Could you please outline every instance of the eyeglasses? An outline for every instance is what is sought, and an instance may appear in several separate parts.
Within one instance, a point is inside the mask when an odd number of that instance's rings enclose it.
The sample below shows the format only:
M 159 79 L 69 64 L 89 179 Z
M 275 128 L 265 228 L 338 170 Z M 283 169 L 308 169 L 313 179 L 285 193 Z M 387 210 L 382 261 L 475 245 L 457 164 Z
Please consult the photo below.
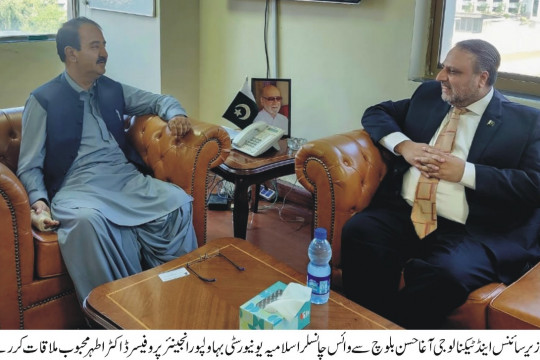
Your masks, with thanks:
M 187 263 L 186 266 L 189 270 L 195 274 L 198 278 L 206 282 L 214 282 L 218 279 L 214 278 L 211 278 L 203 277 L 192 268 L 191 265 L 202 262 L 209 259 L 219 256 L 223 257 L 225 259 L 234 266 L 237 270 L 242 271 L 246 270 L 245 269 L 244 267 L 238 265 L 231 260 L 226 256 L 220 252 L 219 251 L 211 255 L 209 255 L 206 253 L 202 256 L 195 260 Z
M 263 96 L 264 99 L 268 101 L 275 102 L 273 101 L 278 101 L 278 102 L 282 100 L 282 97 L 281 96 L 265 97 Z

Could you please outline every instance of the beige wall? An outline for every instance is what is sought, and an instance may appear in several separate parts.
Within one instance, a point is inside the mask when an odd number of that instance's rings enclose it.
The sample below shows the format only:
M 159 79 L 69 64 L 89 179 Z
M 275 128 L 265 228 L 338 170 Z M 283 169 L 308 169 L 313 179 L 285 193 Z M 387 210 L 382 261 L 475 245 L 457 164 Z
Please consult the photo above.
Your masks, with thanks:
M 180 99 L 190 117 L 199 118 L 199 6 L 199 0 L 161 0 L 160 12 L 161 26 L 161 93 L 170 94 Z
M 157 17 L 148 17 L 90 9 L 83 0 L 80 0 L 80 15 L 90 17 L 101 25 L 106 39 L 109 58 L 106 74 L 116 80 L 150 91 L 166 93 L 178 97 L 191 116 L 198 117 L 199 105 L 199 70 L 198 66 L 199 44 L 198 30 L 199 26 L 199 0 L 157 0 Z M 0 44 L 0 108 L 22 106 L 32 90 L 60 73 L 64 68 L 57 55 L 54 41 Z
M 56 52 L 56 45 L 54 41 L 36 41 L 38 42 L 16 43 L 0 43 L 0 108 L 23 106 L 31 91 L 43 83 L 57 75 L 62 71 L 63 67 Z
M 106 75 L 120 82 L 153 92 L 161 92 L 161 79 L 160 62 L 161 57 L 159 3 L 156 17 L 143 16 L 93 9 L 86 5 L 87 0 L 79 0 L 80 15 L 90 18 L 98 23 L 102 28 L 107 45 L 108 57 Z
M 360 119 L 366 107 L 381 101 L 408 97 L 419 83 L 409 80 L 417 75 L 422 66 L 428 13 L 419 7 L 429 4 L 430 0 L 364 0 L 358 5 L 346 5 L 280 0 L 277 15 L 277 54 L 271 49 L 270 55 L 277 58 L 277 77 L 292 79 L 291 109 L 292 135 L 311 139 L 360 127 Z M 263 40 L 265 0 L 159 0 L 156 18 L 91 10 L 80 0 L 82 14 L 93 18 L 103 26 L 110 56 L 107 74 L 115 79 L 152 91 L 171 94 L 179 98 L 191 116 L 207 121 L 232 126 L 221 116 L 247 77 L 266 77 L 266 65 Z M 54 42 L 0 44 L 0 107 L 22 106 L 30 91 L 60 72 L 63 67 L 56 54 Z M 539 107 L 538 102 L 515 98 L 515 100 Z
M 415 0 L 365 0 L 357 6 L 281 0 L 278 12 L 278 77 L 292 79 L 291 113 L 292 135 L 312 139 L 333 133 L 346 131 L 360 127 L 360 119 L 366 107 L 380 101 L 407 97 L 418 84 L 409 80 L 409 72 L 415 8 Z M 241 86 L 245 77 L 265 77 L 266 71 L 263 41 L 263 32 L 265 0 L 229 0 L 225 1 L 201 0 L 201 118 L 231 126 L 228 121 L 220 119 L 223 112 Z

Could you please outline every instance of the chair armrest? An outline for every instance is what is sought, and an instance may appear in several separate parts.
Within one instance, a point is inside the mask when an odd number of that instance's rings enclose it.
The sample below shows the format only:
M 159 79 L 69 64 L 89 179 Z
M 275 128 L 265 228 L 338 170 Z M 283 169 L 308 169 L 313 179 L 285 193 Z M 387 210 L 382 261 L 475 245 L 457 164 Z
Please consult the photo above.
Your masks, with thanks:
M 314 227 L 325 227 L 328 232 L 328 239 L 331 243 L 333 252 L 332 261 L 333 271 L 338 271 L 340 279 L 341 239 L 341 233 L 344 223 L 355 213 L 364 209 L 370 202 L 380 182 L 386 173 L 386 166 L 378 149 L 371 140 L 366 131 L 356 130 L 347 133 L 339 134 L 307 142 L 297 153 L 295 161 L 295 172 L 300 183 L 312 194 L 314 202 Z
M 0 161 L 9 168 L 12 172 L 16 173 L 19 156 L 19 152 L 21 140 L 21 128 L 23 107 L 0 109 Z
M 0 297 L 0 309 L 2 309 L 0 317 L 0 324 L 2 324 L 3 314 L 19 313 L 18 302 L 23 297 L 19 290 L 25 285 L 32 282 L 34 271 L 34 250 L 31 229 L 30 208 L 26 191 L 14 173 L 4 164 L 0 162 L 0 214 L 0 228 L 2 232 L 0 239 L 0 293 L 5 294 Z
M 479 330 L 489 328 L 487 318 L 488 307 L 492 300 L 502 292 L 507 287 L 502 283 L 491 283 L 481 287 L 469 293 L 466 302 L 454 310 L 447 316 L 443 329 L 477 329 Z
M 128 132 L 128 137 L 145 162 L 153 171 L 155 177 L 161 180 L 171 182 L 181 187 L 193 197 L 193 221 L 199 246 L 206 244 L 206 226 L 207 206 L 206 199 L 210 169 L 220 165 L 227 157 L 231 148 L 231 141 L 226 131 L 220 126 L 191 119 L 193 130 L 181 138 L 172 136 L 166 122 L 156 115 L 146 115 L 134 118 Z
M 67 269 L 62 257 L 58 242 L 58 236 L 56 231 L 50 231 L 42 232 L 34 228 L 33 227 L 32 232 L 34 240 L 35 252 L 35 275 L 40 279 L 58 276 L 65 274 L 67 274 Z
M 488 327 L 494 329 L 540 329 L 540 263 L 535 266 L 519 279 L 511 284 L 498 295 L 490 304 L 488 308 Z

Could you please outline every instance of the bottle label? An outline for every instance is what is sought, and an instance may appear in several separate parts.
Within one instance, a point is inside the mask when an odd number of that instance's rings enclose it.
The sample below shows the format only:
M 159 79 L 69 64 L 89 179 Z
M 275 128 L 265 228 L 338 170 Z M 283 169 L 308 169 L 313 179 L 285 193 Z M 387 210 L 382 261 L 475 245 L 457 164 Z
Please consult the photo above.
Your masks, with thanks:
M 307 285 L 312 289 L 312 293 L 316 295 L 323 295 L 327 294 L 330 290 L 330 274 L 326 276 L 322 277 L 320 277 L 314 276 L 308 273 L 307 278 Z

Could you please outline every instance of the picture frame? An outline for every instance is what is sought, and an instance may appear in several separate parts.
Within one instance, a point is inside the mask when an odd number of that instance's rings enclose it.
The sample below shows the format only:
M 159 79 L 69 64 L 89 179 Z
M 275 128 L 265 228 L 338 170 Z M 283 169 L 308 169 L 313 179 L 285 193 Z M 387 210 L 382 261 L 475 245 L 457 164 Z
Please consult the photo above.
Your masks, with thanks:
M 120 1 L 112 0 L 87 0 L 88 6 L 93 9 L 123 13 L 137 15 L 152 17 L 156 16 L 155 4 L 155 0 L 124 0 Z
M 256 101 L 259 112 L 254 121 L 262 120 L 272 125 L 282 128 L 285 132 L 284 138 L 291 138 L 291 79 L 275 78 L 251 78 L 251 89 Z M 273 98 L 281 97 L 280 102 Z M 271 99 L 266 100 L 267 97 Z M 277 108 L 279 104 L 279 110 Z

